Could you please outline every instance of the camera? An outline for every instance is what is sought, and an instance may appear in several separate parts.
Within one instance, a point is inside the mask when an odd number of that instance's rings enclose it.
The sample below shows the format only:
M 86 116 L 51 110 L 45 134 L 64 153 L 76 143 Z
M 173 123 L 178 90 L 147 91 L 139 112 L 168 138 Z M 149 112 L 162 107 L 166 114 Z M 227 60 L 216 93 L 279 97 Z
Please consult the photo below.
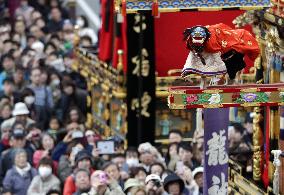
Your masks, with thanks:
M 158 180 L 152 180 L 154 184 L 154 186 L 156 186 L 158 188 L 162 187 L 161 186 L 161 182 Z
M 104 183 L 108 183 L 107 182 L 108 177 L 106 173 L 101 173 L 99 176 L 100 182 L 106 184 Z
M 73 132 L 72 135 L 72 139 L 80 138 L 84 137 L 84 135 L 82 131 L 77 130 Z

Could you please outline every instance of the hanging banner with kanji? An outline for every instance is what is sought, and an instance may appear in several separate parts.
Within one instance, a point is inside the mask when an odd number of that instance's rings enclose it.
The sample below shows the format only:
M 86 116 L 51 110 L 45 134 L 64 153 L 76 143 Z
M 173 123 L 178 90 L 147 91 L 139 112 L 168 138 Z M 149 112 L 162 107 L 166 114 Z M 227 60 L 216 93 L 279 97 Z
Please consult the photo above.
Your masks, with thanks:
M 150 12 L 145 12 L 138 14 L 127 14 L 127 21 L 128 26 L 127 31 L 128 43 L 127 76 L 127 89 L 128 131 L 127 137 L 129 146 L 136 146 L 140 143 L 145 142 L 153 142 L 155 134 L 155 73 L 154 40 L 153 18 Z
M 213 109 L 204 109 L 204 154 L 205 158 L 204 165 L 204 172 L 203 179 L 204 177 L 203 187 L 203 191 L 204 195 L 226 195 L 228 186 L 228 136 L 229 114 L 229 108 L 217 108 Z

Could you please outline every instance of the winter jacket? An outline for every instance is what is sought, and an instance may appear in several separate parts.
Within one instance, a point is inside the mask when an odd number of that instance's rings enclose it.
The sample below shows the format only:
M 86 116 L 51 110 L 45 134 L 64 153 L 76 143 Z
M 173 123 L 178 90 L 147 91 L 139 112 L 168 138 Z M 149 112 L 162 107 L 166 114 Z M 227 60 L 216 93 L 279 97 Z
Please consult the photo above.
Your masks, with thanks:
M 53 189 L 60 190 L 60 182 L 58 178 L 52 174 L 50 177 L 43 181 L 39 175 L 38 175 L 35 177 L 33 179 L 28 189 L 28 195 L 45 195 L 49 190 Z
M 30 169 L 25 175 L 21 176 L 16 169 L 15 166 L 13 168 L 9 169 L 3 181 L 3 185 L 4 191 L 8 191 L 12 193 L 10 194 L 17 195 L 27 195 L 27 191 L 32 180 L 32 178 L 36 176 L 37 174 L 37 173 L 36 169 L 32 168 L 30 168 Z

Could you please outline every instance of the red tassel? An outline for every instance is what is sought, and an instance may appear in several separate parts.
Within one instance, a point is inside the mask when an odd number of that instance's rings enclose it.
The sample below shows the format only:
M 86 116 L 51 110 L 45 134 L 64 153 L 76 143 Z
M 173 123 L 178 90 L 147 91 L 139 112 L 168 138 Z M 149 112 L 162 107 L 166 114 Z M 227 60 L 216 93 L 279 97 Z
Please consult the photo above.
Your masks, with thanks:
M 157 17 L 159 14 L 159 9 L 158 11 L 159 7 L 158 2 L 157 0 L 154 0 L 152 6 L 152 16 L 153 16 Z
M 126 0 L 122 0 L 122 9 L 121 7 L 122 11 L 121 9 L 122 16 L 126 16 Z

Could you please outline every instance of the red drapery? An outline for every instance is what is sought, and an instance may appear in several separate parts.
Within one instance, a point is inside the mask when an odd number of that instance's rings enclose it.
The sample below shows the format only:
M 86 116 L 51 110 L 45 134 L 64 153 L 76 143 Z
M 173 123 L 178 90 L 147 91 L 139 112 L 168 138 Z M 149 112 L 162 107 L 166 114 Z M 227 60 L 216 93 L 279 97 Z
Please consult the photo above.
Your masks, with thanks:
M 159 76 L 166 76 L 169 69 L 182 69 L 187 57 L 189 51 L 186 48 L 185 44 L 182 40 L 183 38 L 182 33 L 187 27 L 191 27 L 197 25 L 211 25 L 219 23 L 223 23 L 228 25 L 233 28 L 234 28 L 232 21 L 238 16 L 245 12 L 244 11 L 236 10 L 229 10 L 225 11 L 221 11 L 189 12 L 165 13 L 160 13 L 160 17 L 155 19 L 155 55 L 156 69 Z M 247 69 L 253 65 L 252 61 L 245 57 L 247 65 Z M 248 25 L 245 29 L 251 31 L 251 29 Z
M 101 0 L 101 15 L 102 27 L 100 31 L 99 38 L 99 58 L 103 61 L 110 61 L 112 56 L 113 38 L 113 28 L 114 20 L 113 22 L 114 16 L 114 2 L 111 0 Z

